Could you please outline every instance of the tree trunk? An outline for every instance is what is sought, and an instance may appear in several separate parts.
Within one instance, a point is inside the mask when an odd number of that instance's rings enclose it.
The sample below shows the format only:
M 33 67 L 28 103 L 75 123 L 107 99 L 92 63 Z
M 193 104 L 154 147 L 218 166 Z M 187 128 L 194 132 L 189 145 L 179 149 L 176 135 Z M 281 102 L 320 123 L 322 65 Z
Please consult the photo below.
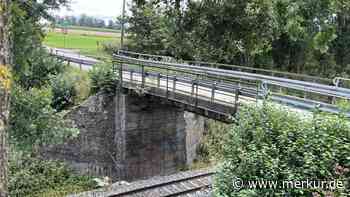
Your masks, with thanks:
M 8 152 L 7 139 L 7 129 L 9 113 L 9 97 L 11 77 L 10 72 L 11 57 L 10 48 L 9 25 L 9 7 L 10 0 L 0 0 L 0 197 L 7 197 L 8 195 L 7 179 L 8 167 L 7 169 L 8 161 L 7 156 Z

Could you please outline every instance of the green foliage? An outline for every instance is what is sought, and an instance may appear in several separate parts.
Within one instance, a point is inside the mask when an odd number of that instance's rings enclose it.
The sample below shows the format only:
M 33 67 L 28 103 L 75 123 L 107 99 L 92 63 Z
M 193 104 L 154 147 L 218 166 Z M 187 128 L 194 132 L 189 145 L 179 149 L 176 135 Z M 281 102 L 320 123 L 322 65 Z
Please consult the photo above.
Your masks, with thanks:
M 15 86 L 12 91 L 11 99 L 10 128 L 9 132 L 11 143 L 15 145 L 16 149 L 27 151 L 35 151 L 36 147 L 41 145 L 60 142 L 67 137 L 78 135 L 78 129 L 72 128 L 64 119 L 62 114 L 57 114 L 55 110 L 51 107 L 52 103 L 52 94 L 50 88 L 43 88 L 41 89 L 33 88 L 28 91 L 20 87 Z
M 62 72 L 63 66 L 52 58 L 50 58 L 44 47 L 42 47 L 41 43 L 44 37 L 43 28 L 40 22 L 42 18 L 51 19 L 47 9 L 56 8 L 61 4 L 63 4 L 67 1 L 61 0 L 45 1 L 41 3 L 34 1 L 24 1 L 16 0 L 11 3 L 11 18 L 12 22 L 11 31 L 11 35 L 14 43 L 13 48 L 13 58 L 14 62 L 13 65 L 14 77 L 17 83 L 26 89 L 44 86 L 49 82 L 50 76 Z
M 181 0 L 161 1 L 141 1 L 133 0 L 132 15 L 129 20 L 130 49 L 142 52 L 173 56 L 180 59 L 210 61 L 256 67 L 270 68 L 292 72 L 310 74 L 319 76 L 332 77 L 339 75 L 348 76 L 350 72 L 346 69 L 350 62 L 350 35 L 349 16 L 350 6 L 348 2 L 343 0 L 322 0 L 318 1 L 312 0 L 299 1 L 291 0 L 239 0 L 233 1 L 229 0 L 215 1 L 217 0 L 188 1 L 185 7 L 178 6 Z
M 53 96 L 52 107 L 57 110 L 60 111 L 72 106 L 75 104 L 75 100 L 77 96 L 77 92 L 75 88 L 75 82 L 73 77 L 69 75 L 62 74 L 54 77 L 51 81 L 52 92 Z
M 215 162 L 222 160 L 223 155 L 223 151 L 225 144 L 225 142 L 228 136 L 229 130 L 231 129 L 231 125 L 212 120 L 208 120 L 207 122 L 206 120 L 206 127 L 205 129 L 207 132 L 204 136 L 203 140 L 200 146 L 199 152 L 198 156 L 199 155 L 203 161 L 207 161 L 211 160 Z
M 350 152 L 350 126 L 348 120 L 340 115 L 340 116 L 321 114 L 316 113 L 312 116 L 301 116 L 300 112 L 293 112 L 266 103 L 264 106 L 246 106 L 240 110 L 237 120 L 237 124 L 231 129 L 225 142 L 223 154 L 224 161 L 216 178 L 215 189 L 216 196 L 292 196 L 312 196 L 313 191 L 321 195 L 325 195 L 326 191 L 321 189 L 317 190 L 307 189 L 260 189 L 252 190 L 244 189 L 238 190 L 234 189 L 233 184 L 235 177 L 239 178 L 245 181 L 252 181 L 264 179 L 272 181 L 295 180 L 299 181 L 308 180 L 340 180 L 349 182 Z M 348 187 L 344 190 L 337 190 L 330 192 L 335 196 L 344 196 L 350 192 Z
M 89 71 L 89 75 L 91 80 L 91 94 L 95 94 L 102 91 L 103 92 L 113 94 L 115 93 L 117 82 L 116 76 L 111 65 L 112 64 L 98 64 L 100 65 L 95 65 L 91 71 Z
M 102 42 L 102 50 L 107 53 L 107 54 L 112 55 L 117 52 L 120 48 L 119 46 L 113 43 L 109 42 Z
M 140 7 L 134 4 L 131 9 L 133 13 L 133 17 L 129 19 L 130 27 L 128 30 L 130 34 L 130 39 L 134 40 L 132 41 L 128 47 L 136 51 L 144 51 L 149 53 L 160 54 L 165 52 L 165 47 L 164 45 L 166 41 L 167 37 L 166 33 L 167 29 L 167 26 L 165 26 L 165 19 L 161 12 L 161 8 L 155 6 L 152 2 L 148 2 Z
M 32 197 L 45 196 L 49 197 L 51 193 L 56 195 L 53 196 L 62 196 L 76 192 L 86 191 L 95 187 L 95 184 L 91 177 L 83 176 L 79 176 L 73 175 L 72 171 L 63 164 L 58 162 L 52 161 L 46 161 L 39 159 L 34 158 L 27 156 L 17 156 L 17 158 L 12 157 L 9 167 L 10 173 L 9 186 L 10 196 Z
M 84 101 L 89 95 L 90 87 L 90 83 L 88 73 L 77 68 L 69 67 L 61 74 L 54 76 L 51 80 L 50 86 L 52 90 L 53 99 L 51 106 L 58 111 L 61 111 L 73 106 L 79 104 L 79 102 Z

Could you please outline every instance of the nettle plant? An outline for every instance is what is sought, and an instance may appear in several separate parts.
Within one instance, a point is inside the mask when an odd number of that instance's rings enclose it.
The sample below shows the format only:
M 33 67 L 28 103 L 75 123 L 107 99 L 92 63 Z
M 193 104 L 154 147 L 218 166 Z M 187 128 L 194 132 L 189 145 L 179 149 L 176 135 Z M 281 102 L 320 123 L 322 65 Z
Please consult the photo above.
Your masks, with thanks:
M 215 182 L 215 193 L 216 197 L 241 196 L 316 196 L 344 196 L 350 193 L 349 185 L 345 185 L 345 187 L 336 189 L 315 188 L 295 189 L 258 189 L 252 190 L 235 188 L 233 183 L 236 178 L 246 181 L 255 180 L 289 181 L 316 180 L 336 180 L 341 181 L 345 184 L 350 183 L 350 175 L 349 171 L 350 165 L 350 127 L 349 120 L 343 115 L 334 115 L 315 112 L 312 114 L 301 114 L 301 112 L 293 112 L 285 108 L 267 103 L 261 106 L 246 106 L 241 109 L 237 118 L 237 124 L 233 126 L 229 133 L 223 149 L 223 156 L 224 160 L 221 166 Z

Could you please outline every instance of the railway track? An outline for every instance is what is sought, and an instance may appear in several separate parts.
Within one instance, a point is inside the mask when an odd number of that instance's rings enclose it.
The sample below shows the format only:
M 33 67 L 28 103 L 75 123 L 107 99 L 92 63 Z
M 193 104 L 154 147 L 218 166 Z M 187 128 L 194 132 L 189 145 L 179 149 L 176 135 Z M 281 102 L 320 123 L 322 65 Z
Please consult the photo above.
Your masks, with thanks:
M 109 197 L 172 197 L 197 196 L 207 196 L 210 192 L 211 188 L 212 180 L 214 173 L 213 171 L 198 171 L 194 172 L 185 172 L 174 175 L 152 179 L 150 180 L 137 182 L 126 187 L 125 187 L 119 191 L 112 192 L 107 195 Z
M 211 197 L 211 192 L 212 180 L 215 172 L 211 170 L 198 170 L 196 171 L 192 171 L 182 172 L 168 176 L 156 177 L 150 179 L 137 181 L 125 184 L 115 184 L 103 189 L 81 193 L 80 194 L 70 195 L 67 197 Z

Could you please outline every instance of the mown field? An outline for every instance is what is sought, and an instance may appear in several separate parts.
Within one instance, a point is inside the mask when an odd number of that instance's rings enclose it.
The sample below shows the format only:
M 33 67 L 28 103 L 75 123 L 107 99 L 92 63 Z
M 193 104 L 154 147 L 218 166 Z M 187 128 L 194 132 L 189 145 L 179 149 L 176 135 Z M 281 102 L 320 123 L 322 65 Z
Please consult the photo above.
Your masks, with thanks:
M 45 45 L 50 47 L 70 49 L 79 50 L 82 54 L 90 56 L 97 57 L 106 56 L 102 49 L 103 49 L 103 43 L 112 43 L 115 45 L 119 45 L 120 41 L 120 33 L 116 32 L 104 32 L 102 28 L 101 31 L 97 31 L 97 29 L 93 30 L 72 29 L 68 29 L 67 35 L 66 33 L 65 35 L 61 29 L 55 29 L 49 31 L 44 41 Z
M 84 26 L 69 26 L 66 28 L 73 30 L 82 30 L 89 31 L 104 32 L 119 33 L 120 33 L 120 30 L 113 29 L 103 28 L 88 27 Z M 57 28 L 62 28 L 62 26 L 57 26 Z

